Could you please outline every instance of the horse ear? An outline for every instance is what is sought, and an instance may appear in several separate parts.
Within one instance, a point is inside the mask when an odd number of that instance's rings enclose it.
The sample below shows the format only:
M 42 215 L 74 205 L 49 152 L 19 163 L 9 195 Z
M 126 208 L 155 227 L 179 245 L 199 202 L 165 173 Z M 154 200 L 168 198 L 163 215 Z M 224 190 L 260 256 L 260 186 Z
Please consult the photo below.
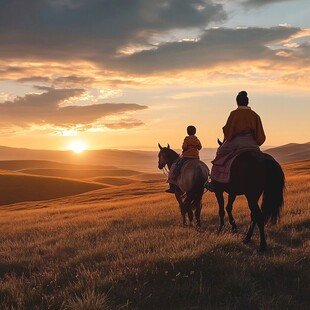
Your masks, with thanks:
M 160 144 L 159 142 L 158 145 L 159 149 L 162 149 L 163 148 Z
M 167 148 L 170 149 L 170 145 L 168 144 L 167 143 Z
M 221 142 L 218 138 L 217 141 L 220 147 L 222 144 L 224 143 L 222 142 Z

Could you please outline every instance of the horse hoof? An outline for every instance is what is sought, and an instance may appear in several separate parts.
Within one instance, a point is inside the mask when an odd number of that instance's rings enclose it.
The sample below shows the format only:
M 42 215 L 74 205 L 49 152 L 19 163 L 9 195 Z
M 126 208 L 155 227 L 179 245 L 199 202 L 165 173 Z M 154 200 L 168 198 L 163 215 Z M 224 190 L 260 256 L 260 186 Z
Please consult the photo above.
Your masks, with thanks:
M 232 227 L 232 231 L 231 229 L 232 233 L 237 233 L 238 231 L 237 226 Z
M 260 245 L 259 252 L 260 253 L 266 253 L 267 251 L 267 245 Z
M 250 243 L 251 242 L 251 238 L 247 237 L 246 236 L 243 240 L 243 243 L 246 244 Z
M 224 225 L 222 226 L 220 226 L 217 231 L 218 235 L 219 234 L 222 232 Z

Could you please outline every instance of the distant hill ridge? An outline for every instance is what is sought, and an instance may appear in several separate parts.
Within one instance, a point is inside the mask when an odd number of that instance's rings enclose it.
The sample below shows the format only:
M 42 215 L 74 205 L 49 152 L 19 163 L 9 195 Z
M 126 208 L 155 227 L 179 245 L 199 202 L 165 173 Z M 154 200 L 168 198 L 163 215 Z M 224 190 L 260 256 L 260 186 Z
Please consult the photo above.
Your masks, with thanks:
M 28 161 L 28 163 L 24 162 L 21 169 L 43 168 L 60 169 L 75 169 L 75 165 L 79 165 L 78 169 L 84 168 L 89 169 L 96 167 L 96 169 L 116 169 L 120 168 L 148 172 L 159 172 L 157 165 L 158 158 L 157 157 L 158 151 L 120 150 L 113 150 L 109 149 L 103 150 L 93 150 L 85 151 L 80 154 L 76 154 L 71 151 L 43 150 L 35 150 L 23 148 L 16 148 L 0 146 L 0 169 L 13 170 L 18 170 L 19 160 Z M 273 156 L 281 163 L 310 159 L 310 142 L 301 144 L 295 143 L 291 143 L 281 146 L 267 149 L 263 151 Z M 211 166 L 210 162 L 215 157 L 216 148 L 204 148 L 200 153 L 201 159 Z M 37 160 L 35 166 L 33 166 L 33 160 Z M 175 151 L 180 152 L 180 150 L 174 148 Z M 11 165 L 12 168 L 7 168 Z
M 305 143 L 301 144 L 295 143 L 291 143 L 278 147 L 268 149 L 263 152 L 265 152 L 271 155 L 277 160 L 281 163 L 284 163 L 310 159 L 310 142 Z

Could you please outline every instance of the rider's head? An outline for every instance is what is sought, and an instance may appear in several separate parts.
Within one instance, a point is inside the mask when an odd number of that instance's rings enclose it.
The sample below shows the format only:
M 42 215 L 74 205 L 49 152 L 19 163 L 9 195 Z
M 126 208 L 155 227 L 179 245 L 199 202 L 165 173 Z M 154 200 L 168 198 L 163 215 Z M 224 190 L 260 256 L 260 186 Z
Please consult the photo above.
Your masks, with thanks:
M 196 130 L 195 126 L 193 126 L 191 125 L 187 127 L 187 134 L 190 135 L 195 135 L 196 134 Z
M 239 93 L 236 98 L 237 104 L 239 106 L 247 106 L 249 102 L 249 100 L 247 96 L 247 92 L 246 91 L 243 91 L 239 92 Z

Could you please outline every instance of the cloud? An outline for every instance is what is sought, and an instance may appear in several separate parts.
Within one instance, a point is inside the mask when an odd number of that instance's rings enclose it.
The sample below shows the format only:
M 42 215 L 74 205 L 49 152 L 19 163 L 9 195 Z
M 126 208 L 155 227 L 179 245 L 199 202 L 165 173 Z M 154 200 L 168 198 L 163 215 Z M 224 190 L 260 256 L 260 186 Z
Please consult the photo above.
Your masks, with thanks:
M 30 82 L 36 82 L 47 83 L 53 85 L 65 85 L 69 86 L 74 85 L 88 85 L 94 83 L 95 79 L 91 77 L 85 76 L 70 75 L 68 76 L 63 76 L 52 78 L 53 77 L 35 76 L 25 77 L 17 79 L 17 82 L 25 83 Z
M 248 7 L 258 7 L 275 3 L 283 2 L 294 1 L 296 0 L 243 0 L 242 3 L 244 5 Z
M 164 82 L 166 78 L 177 79 L 176 73 L 185 73 L 189 70 L 214 70 L 218 67 L 227 66 L 227 71 L 240 64 L 250 66 L 258 62 L 266 69 L 275 65 L 295 66 L 296 71 L 309 64 L 308 49 L 298 42 L 298 46 L 289 45 L 291 36 L 305 36 L 305 30 L 295 27 L 275 27 L 267 28 L 251 27 L 242 29 L 216 28 L 206 28 L 227 19 L 223 4 L 229 1 L 223 0 L 219 4 L 211 0 L 129 0 L 32 0 L 26 1 L 12 0 L 3 2 L 0 12 L 0 78 L 14 80 L 24 83 L 38 83 L 56 88 L 91 89 L 154 86 Z M 281 1 L 237 0 L 235 2 L 253 5 L 273 3 Z M 129 49 L 130 53 L 121 52 Z
M 138 127 L 144 125 L 144 122 L 143 122 L 139 120 L 133 119 L 129 119 L 127 120 L 123 120 L 119 122 L 111 123 L 104 123 L 104 125 L 106 128 L 113 129 L 128 129 Z
M 251 27 L 234 29 L 224 28 L 216 28 L 206 30 L 197 41 L 185 41 L 162 44 L 155 50 L 142 51 L 131 55 L 122 57 L 111 63 L 111 67 L 137 74 L 147 74 L 166 71 L 177 70 L 196 69 L 211 68 L 217 65 L 226 64 L 235 64 L 239 62 L 264 60 L 267 61 L 274 61 L 278 60 L 276 56 L 277 51 L 270 47 L 273 43 L 285 40 L 302 30 L 296 27 L 279 27 L 265 28 Z
M 0 20 L 0 38 L 1 44 L 0 57 L 8 59 L 48 60 L 61 61 L 75 60 L 100 61 L 103 65 L 116 55 L 123 48 L 129 45 L 152 46 L 151 42 L 153 37 L 178 29 L 183 29 L 203 28 L 212 22 L 222 20 L 226 18 L 222 5 L 216 4 L 209 0 L 193 0 L 189 1 L 179 0 L 133 0 L 129 1 L 119 0 L 81 0 L 77 1 L 33 0 L 24 1 L 12 0 L 1 3 Z
M 85 93 L 85 89 L 56 89 L 48 87 L 37 87 L 37 89 L 45 92 L 37 94 L 37 93 L 28 94 L 23 97 L 18 97 L 11 101 L 7 101 L 0 103 L 0 125 L 5 128 L 9 124 L 26 128 L 35 125 L 42 126 L 49 125 L 67 127 L 73 127 L 77 125 L 89 126 L 102 118 L 111 115 L 120 115 L 148 108 L 147 106 L 130 103 L 108 103 L 92 104 L 80 106 L 61 106 L 61 104 L 67 100 L 81 96 Z

